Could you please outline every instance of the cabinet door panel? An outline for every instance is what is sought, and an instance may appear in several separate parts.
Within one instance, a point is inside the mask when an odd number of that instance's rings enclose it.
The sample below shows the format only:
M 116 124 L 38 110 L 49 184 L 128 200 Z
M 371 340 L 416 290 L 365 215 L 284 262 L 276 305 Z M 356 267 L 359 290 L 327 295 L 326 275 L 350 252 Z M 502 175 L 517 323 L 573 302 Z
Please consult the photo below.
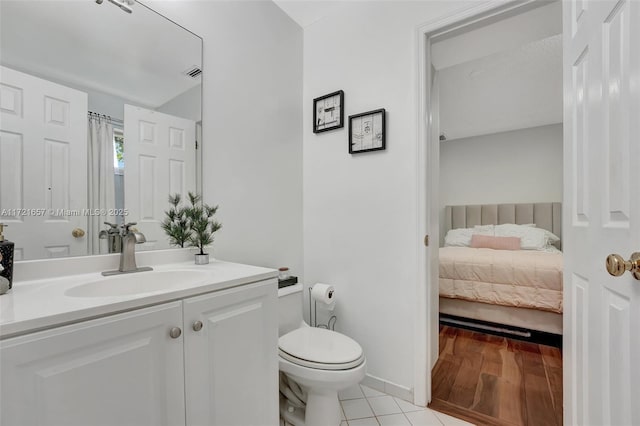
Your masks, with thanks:
M 275 279 L 269 281 L 184 300 L 185 358 L 187 425 L 217 426 L 278 424 L 277 297 L 277 287 Z M 194 331 L 193 323 L 200 320 L 203 324 L 201 331 Z
M 169 338 L 169 328 L 182 324 L 182 311 L 180 301 L 161 305 L 14 338 L 0 342 L 0 363 L 2 371 L 0 423 L 7 426 L 48 425 L 56 426 L 133 425 L 137 426 L 184 425 L 184 381 L 182 337 L 175 339 Z

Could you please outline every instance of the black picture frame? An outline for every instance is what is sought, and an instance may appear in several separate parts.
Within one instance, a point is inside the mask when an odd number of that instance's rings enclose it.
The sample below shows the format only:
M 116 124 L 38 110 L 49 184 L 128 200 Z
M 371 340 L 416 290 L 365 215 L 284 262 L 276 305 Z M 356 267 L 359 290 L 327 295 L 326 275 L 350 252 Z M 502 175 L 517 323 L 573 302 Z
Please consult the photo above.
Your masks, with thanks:
M 338 89 L 338 91 L 313 99 L 313 133 L 319 133 L 344 127 L 344 91 Z
M 382 150 L 386 150 L 386 110 L 383 108 L 349 116 L 349 138 L 348 145 L 349 153 L 352 154 Z

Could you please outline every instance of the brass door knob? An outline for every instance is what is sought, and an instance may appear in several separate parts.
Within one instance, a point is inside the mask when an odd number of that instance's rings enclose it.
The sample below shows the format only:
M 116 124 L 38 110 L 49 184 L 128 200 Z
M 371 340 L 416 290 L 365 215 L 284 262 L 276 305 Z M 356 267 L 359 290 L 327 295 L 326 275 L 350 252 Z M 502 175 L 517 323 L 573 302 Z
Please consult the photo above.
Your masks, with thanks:
M 83 229 L 79 228 L 75 228 L 72 232 L 72 236 L 75 238 L 81 238 L 85 236 L 85 232 Z
M 606 268 L 610 275 L 617 277 L 623 275 L 625 271 L 630 271 L 633 276 L 636 280 L 640 280 L 640 252 L 635 252 L 630 256 L 630 260 L 625 261 L 623 257 L 617 254 L 610 254 L 606 260 Z

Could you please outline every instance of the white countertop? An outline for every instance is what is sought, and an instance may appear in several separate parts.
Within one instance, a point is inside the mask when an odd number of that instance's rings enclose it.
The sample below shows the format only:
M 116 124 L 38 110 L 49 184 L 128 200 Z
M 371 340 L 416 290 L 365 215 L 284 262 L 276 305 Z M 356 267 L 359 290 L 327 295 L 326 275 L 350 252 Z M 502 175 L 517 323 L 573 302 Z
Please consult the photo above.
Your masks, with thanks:
M 103 297 L 74 297 L 65 295 L 66 291 L 81 284 L 104 279 L 100 272 L 95 272 L 18 282 L 14 282 L 13 288 L 6 294 L 0 296 L 0 339 L 119 312 L 246 284 L 277 277 L 277 270 L 214 260 L 208 265 L 195 265 L 194 260 L 153 266 L 154 271 L 187 270 L 207 271 L 206 279 L 199 279 L 195 282 L 186 282 L 177 288 L 139 294 Z M 141 272 L 130 275 L 146 273 Z

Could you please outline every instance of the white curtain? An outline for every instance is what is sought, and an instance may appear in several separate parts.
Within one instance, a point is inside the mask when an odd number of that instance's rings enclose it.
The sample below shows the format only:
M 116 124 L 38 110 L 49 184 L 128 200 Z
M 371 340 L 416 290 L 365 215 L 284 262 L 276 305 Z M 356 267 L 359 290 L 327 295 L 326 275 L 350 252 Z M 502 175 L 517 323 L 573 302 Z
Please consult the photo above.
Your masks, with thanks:
M 91 213 L 88 217 L 88 241 L 90 254 L 99 254 L 108 253 L 108 244 L 106 240 L 99 240 L 99 231 L 105 228 L 104 221 L 115 223 L 115 219 L 110 210 L 115 209 L 114 165 L 113 127 L 107 118 L 90 115 L 88 129 L 88 202 Z

